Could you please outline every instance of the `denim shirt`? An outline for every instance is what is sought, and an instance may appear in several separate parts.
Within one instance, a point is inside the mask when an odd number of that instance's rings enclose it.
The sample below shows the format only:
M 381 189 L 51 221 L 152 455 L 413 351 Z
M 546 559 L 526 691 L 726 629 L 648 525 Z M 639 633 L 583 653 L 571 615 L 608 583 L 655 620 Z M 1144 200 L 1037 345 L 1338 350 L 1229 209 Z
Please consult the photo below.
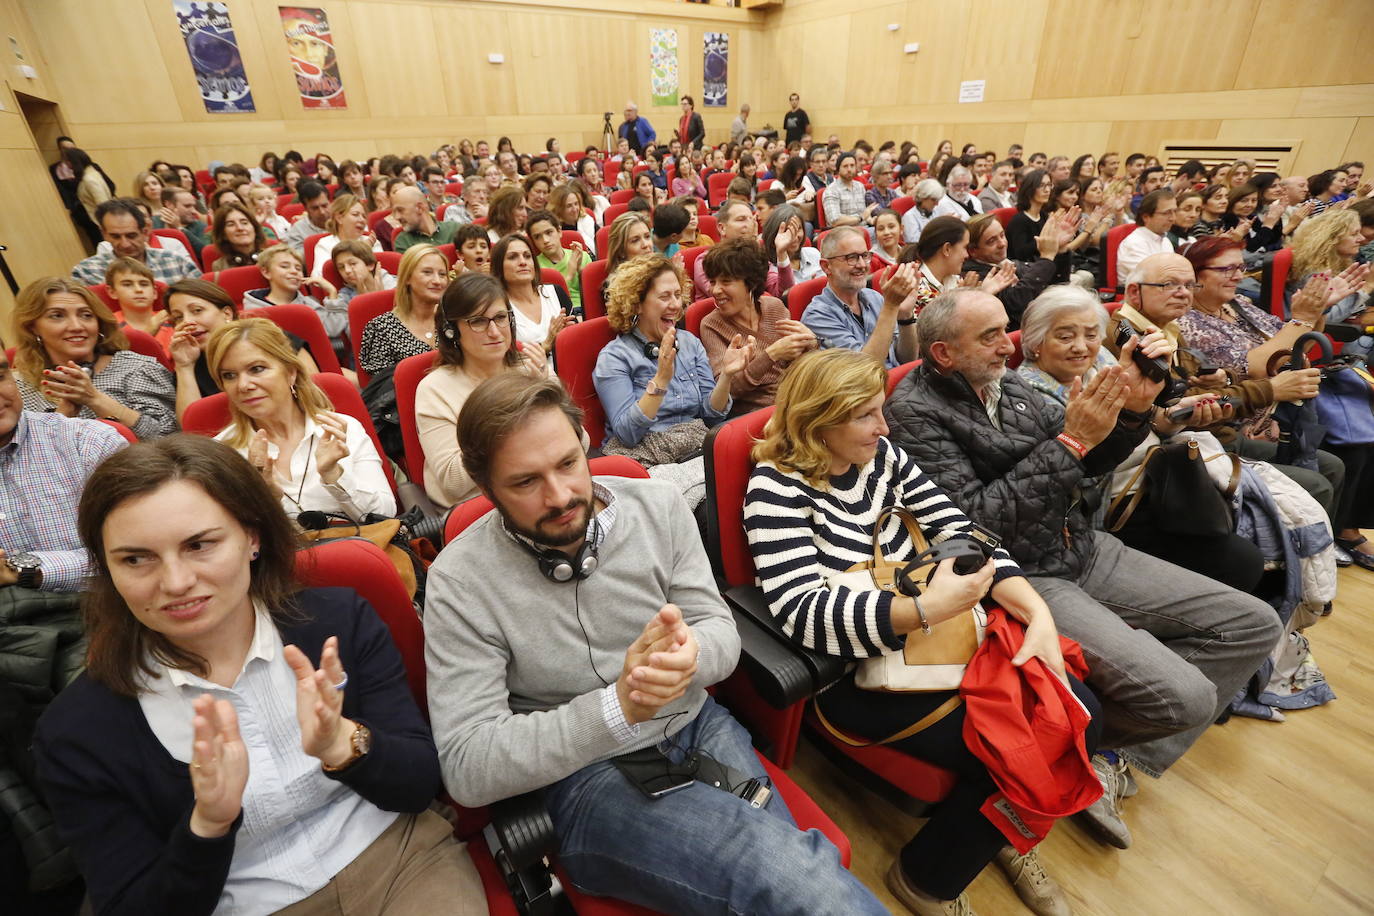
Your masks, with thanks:
M 867 288 L 859 290 L 858 296 L 861 308 L 861 317 L 854 315 L 828 285 L 807 305 L 801 317 L 802 322 L 816 335 L 821 347 L 862 350 L 875 329 L 883 304 L 882 294 Z M 896 350 L 896 333 L 894 328 L 893 343 L 886 353 L 885 366 L 890 369 L 900 364 Z
M 695 419 L 702 419 L 709 425 L 724 419 L 730 410 L 730 402 L 720 412 L 712 408 L 710 399 L 716 383 L 705 348 L 697 337 L 680 328 L 676 333 L 677 351 L 673 374 L 655 417 L 650 420 L 637 405 L 657 371 L 658 361 L 644 353 L 645 338 L 636 331 L 621 334 L 602 349 L 593 374 L 594 385 L 607 417 L 607 425 L 611 433 L 625 445 L 637 445 L 647 432 L 665 429 Z

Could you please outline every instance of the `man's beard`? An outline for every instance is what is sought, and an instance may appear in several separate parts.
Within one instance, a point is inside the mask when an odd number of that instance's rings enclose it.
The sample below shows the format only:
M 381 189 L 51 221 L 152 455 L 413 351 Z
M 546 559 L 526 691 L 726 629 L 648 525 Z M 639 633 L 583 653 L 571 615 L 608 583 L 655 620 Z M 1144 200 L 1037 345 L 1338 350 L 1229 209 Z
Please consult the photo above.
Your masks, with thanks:
M 592 506 L 590 500 L 579 498 L 560 508 L 551 511 L 539 520 L 533 528 L 526 528 L 516 522 L 499 501 L 492 500 L 507 529 L 539 545 L 552 548 L 562 548 L 585 538 L 592 517 Z M 545 533 L 541 526 L 545 523 L 557 518 L 578 507 L 583 509 L 582 523 L 573 525 L 566 533 L 552 535 Z
M 1002 378 L 1007 370 L 1005 363 L 995 369 L 989 366 L 980 366 L 974 369 L 960 371 L 970 386 L 976 390 L 980 390 Z

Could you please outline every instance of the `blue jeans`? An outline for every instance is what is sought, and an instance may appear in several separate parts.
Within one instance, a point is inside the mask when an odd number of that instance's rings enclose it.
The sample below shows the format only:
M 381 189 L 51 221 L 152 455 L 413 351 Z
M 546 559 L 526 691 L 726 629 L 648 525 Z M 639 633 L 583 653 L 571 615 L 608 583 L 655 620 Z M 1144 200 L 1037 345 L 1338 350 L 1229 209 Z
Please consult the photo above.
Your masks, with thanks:
M 754 809 L 735 795 L 700 783 L 651 801 L 609 762 L 599 762 L 578 771 L 546 789 L 546 801 L 560 842 L 559 860 L 576 886 L 587 893 L 613 897 L 671 914 L 806 914 L 810 916 L 886 914 L 888 910 L 840 863 L 837 848 L 818 830 L 800 831 L 776 790 L 763 809 Z M 689 747 L 701 750 L 723 764 L 754 777 L 767 777 L 744 728 L 709 698 L 693 722 L 674 735 L 665 749 L 676 762 Z M 660 722 L 646 722 L 642 728 L 663 728 Z

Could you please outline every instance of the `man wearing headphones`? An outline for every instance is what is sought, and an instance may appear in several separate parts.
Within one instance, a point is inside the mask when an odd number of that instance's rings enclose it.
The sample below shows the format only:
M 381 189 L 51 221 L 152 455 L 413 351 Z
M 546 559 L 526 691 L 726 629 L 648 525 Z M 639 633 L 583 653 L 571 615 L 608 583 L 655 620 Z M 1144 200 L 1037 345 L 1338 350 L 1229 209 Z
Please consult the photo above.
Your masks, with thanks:
M 732 619 L 719 597 L 692 515 L 676 487 L 652 479 L 592 478 L 580 439 L 581 415 L 558 382 L 504 372 L 480 384 L 458 416 L 458 437 L 466 471 L 496 507 L 447 545 L 430 570 L 424 619 L 430 715 L 447 789 L 462 805 L 477 806 L 542 788 L 560 844 L 559 860 L 577 887 L 671 913 L 840 914 L 887 912 L 840 863 L 836 850 L 820 833 L 798 831 L 782 799 L 773 794 L 745 730 L 705 693 L 734 669 L 740 647 Z

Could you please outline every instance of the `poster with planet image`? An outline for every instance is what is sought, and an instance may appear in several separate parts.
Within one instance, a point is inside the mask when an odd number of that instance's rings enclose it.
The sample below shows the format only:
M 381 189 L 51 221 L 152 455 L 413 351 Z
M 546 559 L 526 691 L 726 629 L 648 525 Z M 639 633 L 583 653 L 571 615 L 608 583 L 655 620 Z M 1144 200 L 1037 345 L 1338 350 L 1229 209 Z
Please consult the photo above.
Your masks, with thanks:
M 345 109 L 347 105 L 327 15 L 323 9 L 292 6 L 280 6 L 279 13 L 302 105 L 307 109 Z
M 255 107 L 248 80 L 245 73 L 227 5 L 221 2 L 190 2 L 186 0 L 173 0 L 173 5 L 206 111 L 212 113 L 253 113 Z
M 728 52 L 729 38 L 728 33 L 718 32 L 705 32 L 703 38 L 703 103 L 705 107 L 724 107 L 727 103 Z

